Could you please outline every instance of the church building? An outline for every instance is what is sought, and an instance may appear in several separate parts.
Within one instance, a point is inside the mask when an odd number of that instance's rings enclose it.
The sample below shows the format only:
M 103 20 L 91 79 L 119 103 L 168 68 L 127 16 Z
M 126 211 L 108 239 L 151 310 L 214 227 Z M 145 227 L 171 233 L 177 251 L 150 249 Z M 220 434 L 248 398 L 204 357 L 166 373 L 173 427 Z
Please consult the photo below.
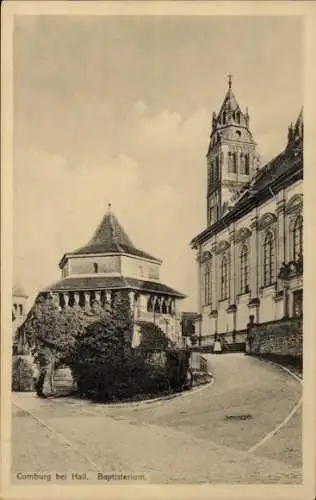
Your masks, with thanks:
M 207 180 L 206 193 L 207 227 L 192 240 L 191 245 L 196 252 L 198 272 L 199 294 L 197 333 L 202 345 L 213 344 L 215 334 L 230 343 L 245 341 L 246 329 L 250 315 L 256 324 L 271 322 L 302 315 L 303 285 L 303 115 L 302 110 L 294 125 L 290 124 L 284 150 L 264 166 L 260 166 L 256 144 L 251 132 L 250 119 L 247 108 L 243 111 L 233 94 L 231 77 L 229 77 L 227 92 L 218 114 L 213 113 L 209 146 L 207 154 Z
M 95 301 L 103 305 L 107 302 L 111 305 L 115 292 L 122 290 L 128 290 L 134 324 L 134 346 L 139 342 L 139 328 L 138 323 L 143 321 L 155 323 L 173 342 L 177 343 L 181 342 L 181 316 L 179 310 L 179 301 L 186 296 L 160 281 L 160 269 L 162 260 L 136 248 L 112 211 L 110 204 L 108 210 L 89 242 L 80 248 L 65 254 L 59 264 L 61 271 L 62 279 L 41 292 L 39 296 L 51 295 L 55 301 L 56 305 L 62 309 L 69 307 L 78 306 L 90 311 Z

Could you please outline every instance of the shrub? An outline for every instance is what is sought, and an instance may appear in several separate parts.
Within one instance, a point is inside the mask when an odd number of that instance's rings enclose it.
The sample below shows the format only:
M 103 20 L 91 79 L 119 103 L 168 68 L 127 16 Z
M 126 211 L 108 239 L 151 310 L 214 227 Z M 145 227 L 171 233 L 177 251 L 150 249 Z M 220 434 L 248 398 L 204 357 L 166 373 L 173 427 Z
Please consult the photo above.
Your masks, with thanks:
M 139 321 L 138 324 L 140 327 L 140 333 L 141 339 L 139 347 L 143 349 L 164 349 L 171 345 L 171 341 L 161 329 L 155 324 L 151 322 Z
M 185 386 L 186 382 L 187 374 L 189 369 L 189 365 L 190 351 L 182 349 L 171 349 L 167 351 L 167 367 L 169 383 L 171 388 L 176 391 L 181 390 Z
M 14 356 L 12 364 L 12 390 L 14 391 L 29 392 L 34 390 L 33 367 L 31 361 L 27 358 L 19 356 Z

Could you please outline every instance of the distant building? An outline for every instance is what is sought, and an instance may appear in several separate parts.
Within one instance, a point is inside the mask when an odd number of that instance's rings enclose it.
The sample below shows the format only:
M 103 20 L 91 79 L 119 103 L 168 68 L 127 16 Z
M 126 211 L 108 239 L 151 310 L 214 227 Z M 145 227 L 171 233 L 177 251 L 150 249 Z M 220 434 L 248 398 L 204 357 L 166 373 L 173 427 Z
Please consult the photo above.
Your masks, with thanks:
M 195 325 L 195 323 L 199 317 L 199 314 L 195 312 L 182 312 L 181 317 L 181 326 L 182 336 L 185 337 L 191 337 L 191 336 L 195 335 L 196 330 Z
M 220 335 L 229 342 L 239 342 L 244 339 L 246 326 L 251 315 L 257 324 L 302 315 L 303 291 L 303 112 L 299 114 L 294 126 L 290 125 L 284 150 L 263 167 L 259 169 L 259 158 L 251 131 L 248 111 L 241 110 L 232 91 L 231 80 L 219 113 L 213 115 L 209 148 L 207 154 L 207 227 L 192 240 L 191 244 L 197 255 L 199 278 L 199 312 L 198 333 L 202 344 L 213 343 L 215 333 Z M 284 270 L 291 271 L 284 274 Z
M 21 347 L 24 344 L 23 339 L 19 339 L 17 334 L 19 328 L 23 323 L 26 318 L 27 310 L 26 310 L 28 298 L 27 294 L 21 285 L 15 283 L 12 290 L 12 323 L 13 345 L 13 349 L 16 353 L 18 349 L 18 343 Z
M 195 324 L 199 317 L 199 314 L 195 312 L 182 312 L 181 317 L 181 330 L 184 343 L 186 344 L 190 343 L 190 339 L 196 335 L 196 329 Z
M 91 239 L 85 246 L 64 255 L 59 264 L 63 279 L 41 291 L 40 296 L 51 294 L 58 305 L 61 309 L 77 305 L 89 311 L 95 301 L 103 305 L 107 302 L 111 304 L 115 293 L 120 290 L 128 290 L 134 322 L 134 344 L 138 343 L 138 321 L 149 321 L 155 323 L 173 342 L 179 342 L 181 338 L 181 316 L 178 308 L 179 302 L 185 295 L 168 286 L 160 281 L 160 274 L 161 260 L 135 247 L 130 239 L 111 210 L 109 204 L 109 209 Z

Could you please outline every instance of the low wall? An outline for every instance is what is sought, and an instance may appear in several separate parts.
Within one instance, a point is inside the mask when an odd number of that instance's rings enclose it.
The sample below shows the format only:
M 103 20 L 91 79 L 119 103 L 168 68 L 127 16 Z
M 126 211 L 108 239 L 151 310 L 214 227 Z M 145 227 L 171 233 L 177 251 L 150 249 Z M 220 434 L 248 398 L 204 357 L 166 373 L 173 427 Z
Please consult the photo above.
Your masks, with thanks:
M 249 333 L 250 340 L 247 351 L 251 354 L 264 355 L 274 355 L 295 357 L 302 358 L 303 344 L 303 325 L 302 318 L 291 318 L 291 319 L 269 322 L 256 325 L 250 328 Z

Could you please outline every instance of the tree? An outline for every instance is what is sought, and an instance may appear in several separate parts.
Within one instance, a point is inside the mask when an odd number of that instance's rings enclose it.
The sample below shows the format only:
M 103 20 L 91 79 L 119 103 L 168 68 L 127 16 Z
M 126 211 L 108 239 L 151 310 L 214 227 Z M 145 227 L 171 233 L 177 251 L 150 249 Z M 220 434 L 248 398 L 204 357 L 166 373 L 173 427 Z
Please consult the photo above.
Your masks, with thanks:
M 36 388 L 38 396 L 45 397 L 44 390 L 44 385 L 47 381 L 52 392 L 52 375 L 57 361 L 67 360 L 72 356 L 78 334 L 84 331 L 87 320 L 83 312 L 80 308 L 67 308 L 62 311 L 60 311 L 51 298 L 40 297 L 31 310 L 22 326 L 25 337 L 30 346 L 39 366 L 40 372 Z
M 123 350 L 130 349 L 132 344 L 133 328 L 133 324 L 131 306 L 128 291 L 119 291 L 114 296 L 112 313 L 115 324 L 116 334 L 118 339 L 121 344 Z
M 98 398 L 107 399 L 111 398 L 120 372 L 123 364 L 122 343 L 118 337 L 113 312 L 107 303 L 101 311 L 99 317 L 95 317 L 90 322 L 84 331 L 79 334 L 76 340 L 73 359 L 73 371 L 77 380 L 78 388 L 81 394 L 94 393 Z
M 59 338 L 57 354 L 57 358 L 62 362 L 70 362 L 74 357 L 77 344 L 77 338 L 84 334 L 87 326 L 91 320 L 79 306 L 77 307 L 67 308 L 60 312 L 59 325 Z
M 105 359 L 115 352 L 117 347 L 118 341 L 113 316 L 107 307 L 101 310 L 98 317 L 95 316 L 91 317 L 88 323 L 82 331 L 77 335 L 73 350 L 75 358 L 77 362 L 82 362 L 88 359 Z

